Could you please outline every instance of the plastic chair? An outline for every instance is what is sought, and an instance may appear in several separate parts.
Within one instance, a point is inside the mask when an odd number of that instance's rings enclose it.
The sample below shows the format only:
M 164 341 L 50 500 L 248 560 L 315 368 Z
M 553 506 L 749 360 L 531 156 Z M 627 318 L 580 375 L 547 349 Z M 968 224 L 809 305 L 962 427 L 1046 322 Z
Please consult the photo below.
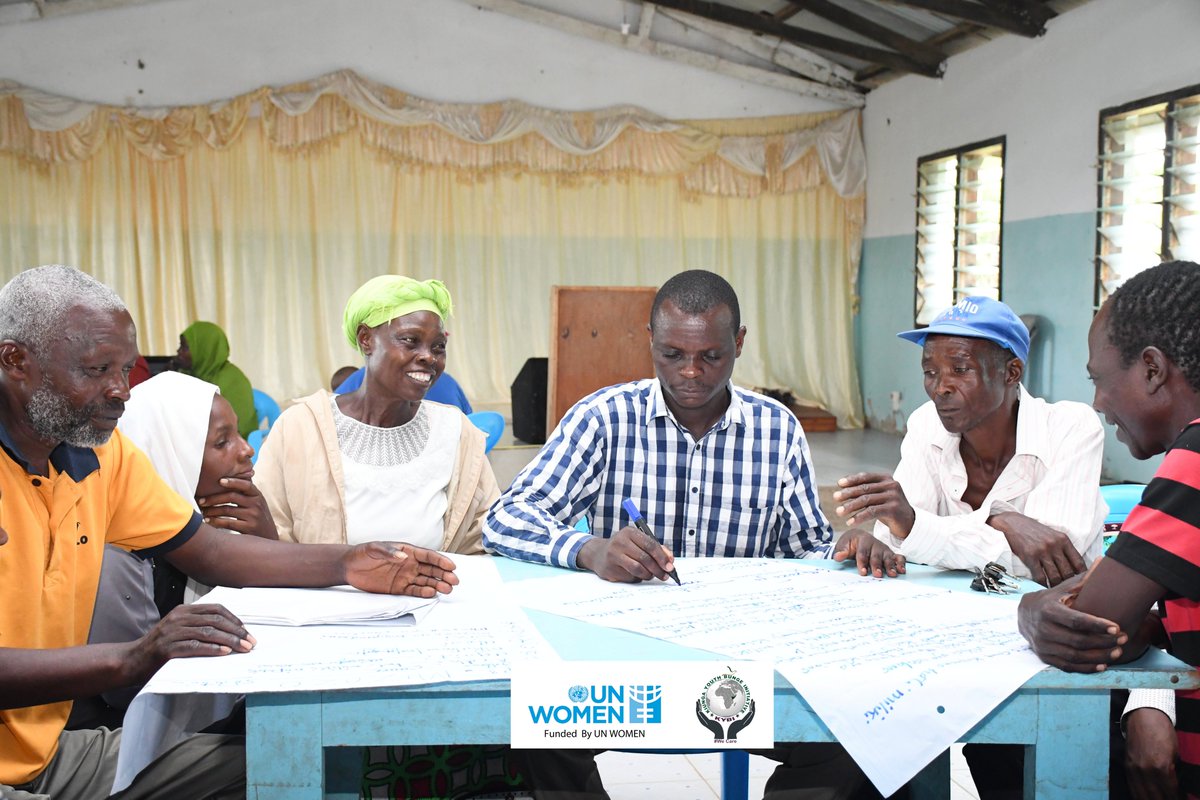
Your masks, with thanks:
M 672 749 L 653 749 L 649 750 L 629 750 L 624 752 L 668 754 L 678 754 L 721 753 L 721 800 L 748 800 L 749 782 L 749 755 L 746 751 L 736 750 Z M 576 521 L 573 526 L 577 530 L 590 533 L 590 526 L 586 516 Z
M 247 441 L 254 450 L 251 460 L 252 464 L 256 463 L 260 450 L 268 432 L 262 429 L 258 429 L 251 432 L 247 439 Z
M 467 415 L 469 420 L 478 428 L 486 434 L 485 453 L 490 452 L 498 442 L 505 429 L 505 422 L 503 417 L 500 413 L 492 411 L 477 411 Z
M 261 427 L 265 419 L 266 423 L 266 430 L 269 430 L 281 413 L 281 409 L 278 403 L 269 395 L 258 389 L 253 389 L 253 395 L 255 411 Z
M 1104 521 L 1103 547 L 1105 551 L 1115 538 L 1129 513 L 1141 500 L 1145 485 L 1141 484 L 1113 484 L 1100 487 L 1101 495 L 1110 510 Z

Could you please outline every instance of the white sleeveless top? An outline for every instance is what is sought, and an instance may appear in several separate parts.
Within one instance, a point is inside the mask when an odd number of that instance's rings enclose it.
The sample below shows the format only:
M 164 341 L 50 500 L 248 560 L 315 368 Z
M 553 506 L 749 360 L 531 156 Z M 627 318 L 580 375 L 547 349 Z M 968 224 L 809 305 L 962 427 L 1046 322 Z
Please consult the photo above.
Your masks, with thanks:
M 444 543 L 444 518 L 448 505 L 447 490 L 454 467 L 461 430 L 462 416 L 457 409 L 422 401 L 414 418 L 404 425 L 385 429 L 366 424 L 341 413 L 335 397 L 331 397 L 336 433 L 343 466 L 346 507 L 347 543 L 352 545 L 370 541 L 402 541 L 417 546 L 438 550 Z

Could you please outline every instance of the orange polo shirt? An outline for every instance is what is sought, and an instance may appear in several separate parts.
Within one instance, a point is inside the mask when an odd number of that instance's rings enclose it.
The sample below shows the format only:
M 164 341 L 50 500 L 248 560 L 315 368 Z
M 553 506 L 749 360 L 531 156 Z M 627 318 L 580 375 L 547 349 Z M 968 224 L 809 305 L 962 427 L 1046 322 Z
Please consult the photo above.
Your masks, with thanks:
M 107 444 L 93 450 L 61 444 L 50 455 L 49 477 L 31 474 L 5 428 L 0 424 L 0 523 L 9 534 L 9 542 L 0 548 L 0 648 L 50 649 L 84 645 L 88 639 L 105 542 L 149 556 L 165 553 L 189 540 L 202 523 L 189 502 L 177 494 L 160 479 L 147 457 L 117 430 Z M 12 785 L 26 783 L 41 773 L 56 752 L 58 739 L 65 726 L 72 704 L 68 701 L 0 711 L 0 783 Z

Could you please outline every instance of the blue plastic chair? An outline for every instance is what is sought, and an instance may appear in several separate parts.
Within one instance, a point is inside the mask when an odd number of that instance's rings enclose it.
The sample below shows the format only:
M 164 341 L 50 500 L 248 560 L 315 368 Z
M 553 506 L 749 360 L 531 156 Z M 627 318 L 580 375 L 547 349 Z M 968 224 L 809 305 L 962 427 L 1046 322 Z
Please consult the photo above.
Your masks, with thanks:
M 492 411 L 477 411 L 467 415 L 469 420 L 478 428 L 486 434 L 485 452 L 490 452 L 500 439 L 505 429 L 505 422 L 503 417 L 500 413 Z
M 1105 551 L 1115 538 L 1129 513 L 1141 500 L 1145 485 L 1141 484 L 1113 484 L 1100 487 L 1102 497 L 1109 508 L 1109 512 L 1104 521 L 1103 546 Z
M 268 432 L 262 429 L 258 429 L 251 432 L 247 439 L 247 441 L 254 450 L 251 460 L 252 464 L 256 463 L 260 450 Z
M 269 395 L 258 389 L 253 389 L 253 395 L 255 411 L 261 428 L 264 421 L 266 422 L 266 430 L 269 430 L 281 413 L 281 409 L 278 403 Z
M 654 749 L 650 750 L 633 750 L 624 752 L 668 754 L 721 753 L 721 800 L 748 800 L 749 782 L 749 755 L 746 751 L 738 750 Z M 590 532 L 590 526 L 586 516 L 576 521 L 573 527 L 581 532 Z

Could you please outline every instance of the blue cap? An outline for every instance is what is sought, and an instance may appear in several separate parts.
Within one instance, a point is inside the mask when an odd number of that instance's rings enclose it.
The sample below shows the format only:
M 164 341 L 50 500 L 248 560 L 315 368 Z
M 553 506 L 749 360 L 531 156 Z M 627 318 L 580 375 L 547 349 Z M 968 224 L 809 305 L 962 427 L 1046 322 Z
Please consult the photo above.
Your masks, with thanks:
M 953 306 L 940 313 L 928 327 L 897 333 L 898 337 L 923 345 L 928 335 L 936 334 L 987 339 L 1011 351 L 1023 362 L 1027 362 L 1030 340 L 1028 328 L 1007 304 L 985 296 L 971 296 L 962 299 Z

